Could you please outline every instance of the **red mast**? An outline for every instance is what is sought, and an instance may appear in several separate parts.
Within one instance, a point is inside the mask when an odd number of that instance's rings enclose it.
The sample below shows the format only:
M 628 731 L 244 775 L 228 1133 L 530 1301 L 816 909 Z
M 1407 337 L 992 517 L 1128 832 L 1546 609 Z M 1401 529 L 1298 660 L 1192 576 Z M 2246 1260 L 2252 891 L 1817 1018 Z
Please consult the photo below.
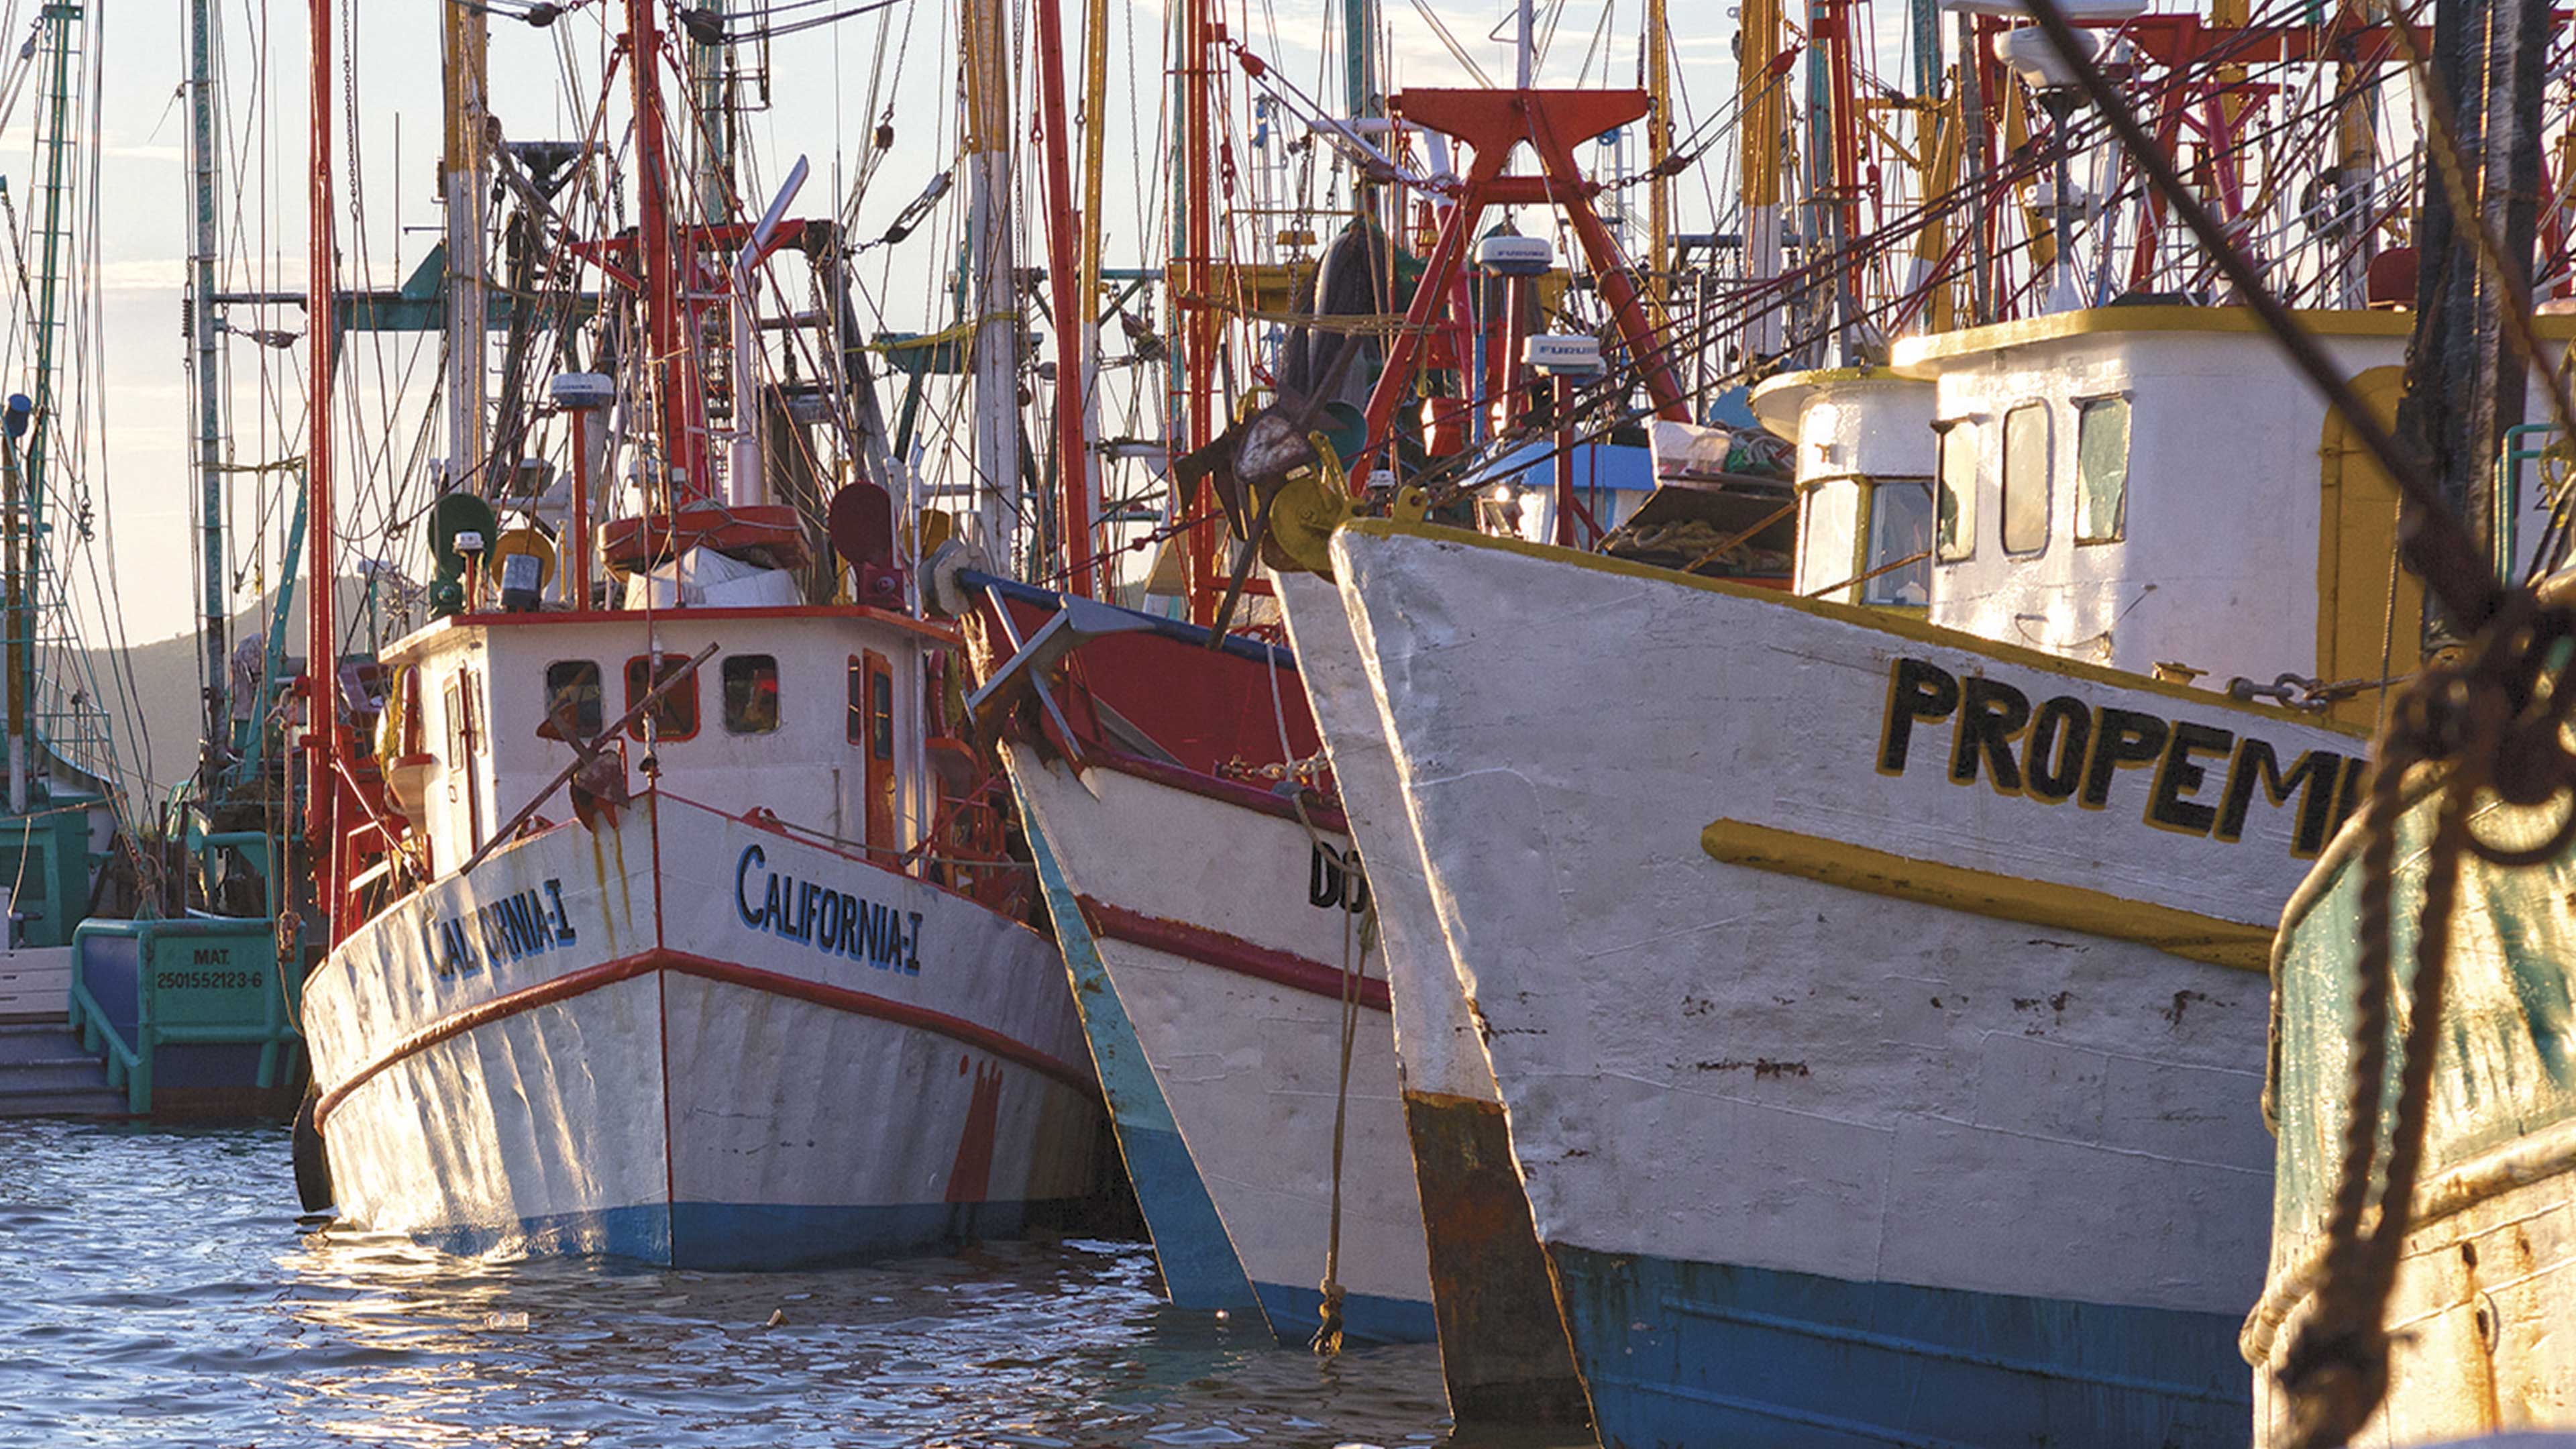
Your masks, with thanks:
M 1041 101 L 1044 108 L 1046 182 L 1049 204 L 1049 269 L 1057 346 L 1057 371 L 1054 398 L 1058 444 L 1059 530 L 1068 576 L 1064 586 L 1069 593 L 1092 596 L 1092 510 L 1084 419 L 1088 385 L 1084 344 L 1090 299 L 1082 296 L 1076 256 L 1078 221 L 1072 197 L 1069 156 L 1069 114 L 1063 70 L 1061 0 L 1039 0 L 1037 8 Z
M 696 351 L 683 336 L 666 154 L 666 131 L 659 75 L 661 37 L 655 0 L 626 0 L 638 170 L 638 236 L 642 257 L 649 354 L 648 375 L 656 392 L 665 462 L 675 480 L 677 493 L 663 505 L 674 508 L 707 495 L 703 427 L 698 418 L 703 394 L 697 380 Z
M 333 109 L 332 17 L 330 0 L 310 0 L 309 271 L 307 300 L 309 373 L 306 471 L 309 559 L 307 699 L 308 799 L 307 849 L 316 866 L 316 902 L 323 916 L 324 941 L 335 945 L 343 935 L 339 820 L 345 740 L 340 714 L 335 611 L 335 520 L 332 487 L 332 386 L 335 364 L 335 254 L 332 137 Z
M 1183 165 L 1185 193 L 1184 286 L 1175 306 L 1176 321 L 1187 308 L 1187 326 L 1176 329 L 1183 340 L 1187 390 L 1183 452 L 1196 452 L 1212 441 L 1220 429 L 1216 418 L 1215 355 L 1222 323 L 1214 308 L 1213 234 L 1211 172 L 1213 167 L 1212 96 L 1209 49 L 1213 39 L 1208 0 L 1185 0 L 1179 26 L 1183 80 Z M 1185 585 L 1192 622 L 1212 624 L 1223 588 L 1218 562 L 1220 526 L 1208 522 L 1181 535 Z M 1177 501 L 1175 515 L 1184 517 L 1213 492 L 1205 481 L 1189 497 Z

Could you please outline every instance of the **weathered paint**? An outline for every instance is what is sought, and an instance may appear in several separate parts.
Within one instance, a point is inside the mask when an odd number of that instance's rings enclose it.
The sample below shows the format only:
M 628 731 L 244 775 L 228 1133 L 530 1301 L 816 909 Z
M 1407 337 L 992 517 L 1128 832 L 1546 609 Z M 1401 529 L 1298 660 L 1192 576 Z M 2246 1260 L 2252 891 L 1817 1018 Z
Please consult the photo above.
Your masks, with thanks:
M 307 982 L 303 1014 L 343 1211 L 361 1224 L 459 1246 L 617 1252 L 689 1266 L 768 1266 L 921 1248 L 952 1237 L 1017 1232 L 1026 1205 L 1086 1192 L 1096 1120 L 1080 1028 L 1051 942 L 963 897 L 793 836 L 664 795 L 641 799 L 601 832 L 559 825 L 498 851 L 467 877 L 440 880 L 363 925 Z
M 1313 1331 L 1335 1190 L 1331 1134 L 1342 1089 L 1340 999 L 1222 959 L 1199 960 L 1176 949 L 1212 937 L 1338 971 L 1351 959 L 1383 990 L 1383 960 L 1359 949 L 1357 913 L 1310 899 L 1315 842 L 1300 823 L 1132 773 L 1098 767 L 1078 781 L 1068 767 L 1016 742 L 1004 747 L 1012 777 L 1071 890 L 1130 919 L 1182 923 L 1195 930 L 1153 945 L 1095 932 L 1100 958 L 1247 1275 L 1281 1341 L 1301 1344 Z M 1362 1007 L 1352 1048 L 1341 1197 L 1341 1273 L 1349 1333 L 1359 1339 L 1422 1340 L 1434 1332 L 1420 1202 L 1409 1168 L 1389 1015 Z M 1348 837 L 1323 831 L 1321 847 L 1348 854 Z
M 1415 1178 L 1421 1198 L 1444 1377 L 1453 1415 L 1464 1423 L 1577 1424 L 1590 1416 L 1514 1165 L 1502 1103 L 1448 952 L 1368 676 L 1334 586 L 1314 575 L 1272 575 L 1300 664 L 1300 672 L 1368 871 L 1381 936 Z
M 1579 1341 L 1616 1349 L 1587 1354 L 1587 1374 L 1607 1449 L 1650 1449 L 1683 1444 L 1753 1444 L 1798 1449 L 1880 1445 L 2159 1449 L 2242 1443 L 2250 1405 L 2240 1363 L 2226 1347 L 2233 1316 L 1984 1293 L 1596 1252 L 1564 1245 L 1551 1250 Z
M 1434 1306 L 1440 1327 L 1443 1373 L 1453 1417 L 1462 1422 L 1573 1425 L 1588 1423 L 1590 1411 L 1512 1156 L 1504 1110 L 1499 1101 L 1443 1098 L 1408 1090 L 1405 1096 L 1406 1120 L 1425 1214 Z
M 2564 853 L 2534 868 L 2502 868 L 2468 855 L 2462 860 L 2418 1205 L 2386 1318 L 2392 1333 L 2389 1396 L 2354 1444 L 2380 1447 L 2490 1431 L 2569 1424 L 2576 1409 L 2576 1187 L 2576 1004 L 2572 1004 L 2567 961 L 2576 940 L 2576 857 Z M 2303 1270 L 2317 1251 L 2340 1163 L 2353 1039 L 2362 875 L 2358 824 L 2348 829 L 2284 918 L 2274 986 L 2279 1042 L 2268 1095 L 2277 1117 L 2278 1150 L 2271 1283 L 2245 1331 L 2245 1356 L 2254 1363 L 2262 1444 L 2286 1443 L 2271 1370 L 2309 1308 Z M 2397 988 L 2385 1103 L 2397 1095 L 2395 1033 L 2408 1014 L 2432 807 L 2420 801 L 2401 818 L 2394 895 Z M 2540 843 L 2561 817 L 2553 807 L 2530 813 L 2490 805 L 2472 819 L 2480 839 L 2524 849 Z
M 2190 1363 L 2212 1363 L 2258 1286 L 2270 1157 L 2256 1102 L 2266 1009 L 2255 977 L 2130 940 L 2029 924 L 1712 858 L 1700 836 L 1718 818 L 1827 838 L 1869 851 L 2103 892 L 2242 926 L 2272 920 L 2301 875 L 2299 804 L 2251 807 L 2230 840 L 2170 804 L 2224 798 L 2218 769 L 2159 786 L 2160 760 L 2112 761 L 2098 783 L 2053 757 L 2037 794 L 1994 769 L 1998 752 L 2022 764 L 2027 738 L 1958 749 L 1956 720 L 1926 709 L 1905 758 L 1888 757 L 1897 665 L 1914 658 L 1994 700 L 2000 687 L 2093 721 L 2151 717 L 2196 744 L 2259 736 L 2282 758 L 2359 753 L 2353 737 L 2190 691 L 1896 620 L 1579 556 L 1373 522 L 1335 535 L 1335 569 L 1374 686 L 1451 956 L 1477 1011 L 1538 1235 L 1548 1248 L 1604 1442 L 1651 1444 L 1660 1430 L 1636 1395 L 1604 1395 L 1602 1383 L 1656 1362 L 1638 1339 L 1656 1320 L 1612 1311 L 1660 1280 L 1568 1277 L 1568 1249 L 1693 1280 L 1709 1270 L 1788 1274 L 1833 1299 L 2062 1305 L 2030 1316 L 2037 1358 L 2139 1386 L 2134 1398 L 2069 1400 L 2044 1374 L 1992 1378 L 1986 1423 L 2044 1429 L 2060 1443 L 2209 1442 L 2213 1394 L 2239 1436 L 2250 1417 L 2241 1391 L 2173 1370 L 2174 1337 L 2120 1325 L 2176 1325 Z M 1692 1391 L 1792 1409 L 1796 1346 L 1835 1322 L 1812 1296 L 1772 1301 L 1782 1334 L 1748 1336 L 1686 1366 Z M 1941 1442 L 1935 1401 L 1853 1393 L 1846 1407 L 1881 1442 Z M 2016 1321 L 1978 1311 L 1957 1317 L 1973 1354 L 1980 1325 Z M 1946 1374 L 1927 1337 L 1916 1375 Z
M 1041 831 L 1030 825 L 1023 810 L 1024 829 L 1136 1201 L 1149 1227 L 1169 1300 L 1183 1308 L 1249 1310 L 1258 1304 L 1207 1190 L 1189 1156 L 1101 958 L 1097 944 Z

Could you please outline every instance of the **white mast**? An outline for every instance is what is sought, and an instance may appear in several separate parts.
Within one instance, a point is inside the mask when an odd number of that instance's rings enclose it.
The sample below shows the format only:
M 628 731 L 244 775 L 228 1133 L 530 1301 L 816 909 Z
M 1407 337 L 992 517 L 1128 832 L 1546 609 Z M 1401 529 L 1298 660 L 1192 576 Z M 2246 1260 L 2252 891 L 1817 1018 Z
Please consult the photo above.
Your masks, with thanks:
M 1010 557 L 1020 497 L 1020 417 L 1018 399 L 1020 324 L 1017 299 L 1017 260 L 1011 224 L 1011 109 L 1008 85 L 1008 35 L 999 0 L 964 0 L 963 31 L 969 200 L 965 296 L 970 308 L 975 515 L 971 538 L 998 565 Z

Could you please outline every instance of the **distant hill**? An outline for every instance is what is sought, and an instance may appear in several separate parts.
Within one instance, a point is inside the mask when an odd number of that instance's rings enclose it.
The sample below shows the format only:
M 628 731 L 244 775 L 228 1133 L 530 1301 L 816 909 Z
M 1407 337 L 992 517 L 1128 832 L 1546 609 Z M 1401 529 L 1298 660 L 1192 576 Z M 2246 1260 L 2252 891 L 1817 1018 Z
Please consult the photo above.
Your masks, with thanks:
M 201 669 L 198 638 L 192 633 L 135 645 L 124 651 L 122 671 L 111 668 L 111 651 L 89 650 L 89 665 L 107 702 L 122 754 L 142 753 L 146 781 L 156 801 L 171 786 L 190 777 L 197 767 L 202 726 Z M 255 634 L 263 637 L 277 606 L 273 593 L 259 605 L 239 612 L 232 621 L 228 640 L 234 645 Z M 287 655 L 301 659 L 306 622 L 305 595 L 299 590 L 289 621 Z M 342 579 L 338 593 L 341 618 L 351 618 L 365 606 L 365 584 L 357 579 Z M 133 700 L 149 739 L 133 741 L 127 715 L 118 698 L 130 677 Z

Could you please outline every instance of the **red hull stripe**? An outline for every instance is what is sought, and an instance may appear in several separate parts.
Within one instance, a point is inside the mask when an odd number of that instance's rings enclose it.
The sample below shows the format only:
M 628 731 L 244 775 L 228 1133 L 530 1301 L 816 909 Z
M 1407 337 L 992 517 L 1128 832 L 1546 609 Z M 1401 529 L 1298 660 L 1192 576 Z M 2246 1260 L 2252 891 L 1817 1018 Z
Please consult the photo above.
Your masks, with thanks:
M 1096 766 L 1231 805 L 1293 821 L 1300 818 L 1291 800 L 1270 790 L 1242 782 L 1223 779 L 1186 768 L 1098 746 L 1086 746 L 1085 759 Z M 1308 803 L 1305 818 L 1316 827 L 1347 837 L 1351 833 L 1343 810 L 1332 806 Z
M 1178 955 L 1204 965 L 1337 1000 L 1343 996 L 1346 974 L 1340 969 L 1285 952 L 1274 950 L 1217 930 L 1130 911 L 1079 895 L 1077 901 L 1096 935 Z M 1360 1005 L 1380 1011 L 1390 1011 L 1389 987 L 1384 980 L 1363 977 L 1355 992 Z
M 459 1010 L 409 1035 L 323 1096 L 316 1105 L 317 1124 L 326 1118 L 346 1096 L 384 1070 L 435 1045 L 496 1021 L 584 994 L 621 981 L 658 971 L 726 983 L 932 1032 L 1051 1077 L 1091 1097 L 1099 1093 L 1093 1072 L 966 1019 L 907 1003 L 776 972 L 665 949 L 654 949 L 572 972 Z

